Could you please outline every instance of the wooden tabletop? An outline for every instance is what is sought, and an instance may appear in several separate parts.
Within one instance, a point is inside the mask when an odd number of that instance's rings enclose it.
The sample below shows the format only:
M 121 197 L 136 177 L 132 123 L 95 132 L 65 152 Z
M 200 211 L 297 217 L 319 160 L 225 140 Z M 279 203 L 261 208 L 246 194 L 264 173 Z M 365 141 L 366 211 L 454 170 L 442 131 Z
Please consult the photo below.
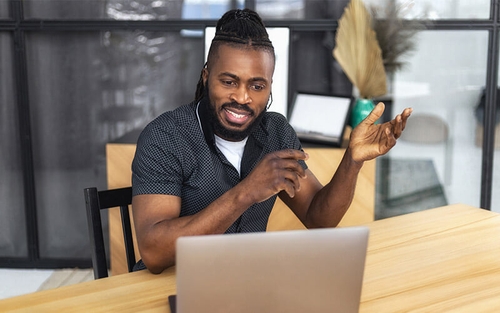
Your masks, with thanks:
M 463 205 L 452 205 L 444 207 L 377 221 L 370 224 L 370 237 L 365 272 L 360 312 L 500 312 L 500 214 Z
M 0 301 L 0 312 L 31 312 L 35 313 L 52 312 L 108 312 L 163 312 L 170 313 L 167 296 L 176 292 L 175 279 L 175 268 L 171 268 L 158 275 L 154 275 L 146 271 L 134 272 L 58 288 L 50 290 L 41 291 Z
M 500 214 L 464 205 L 452 205 L 377 221 L 367 224 L 371 228 L 360 310 L 366 312 L 500 312 Z M 11 298 L 0 301 L 0 312 L 169 312 L 167 296 L 176 292 L 175 281 L 175 269 L 171 268 L 160 275 L 153 275 L 146 271 L 131 273 Z

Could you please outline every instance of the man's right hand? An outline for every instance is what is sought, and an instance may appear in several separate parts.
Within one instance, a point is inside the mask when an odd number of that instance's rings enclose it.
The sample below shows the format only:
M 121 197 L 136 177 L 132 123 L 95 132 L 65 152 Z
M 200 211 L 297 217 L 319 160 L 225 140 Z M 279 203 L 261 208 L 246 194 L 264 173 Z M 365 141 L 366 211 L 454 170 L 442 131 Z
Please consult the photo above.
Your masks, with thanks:
M 282 191 L 286 192 L 290 198 L 294 197 L 296 193 L 300 188 L 300 182 L 299 178 L 306 178 L 306 173 L 303 167 L 299 164 L 298 160 L 305 160 L 309 157 L 305 152 L 293 149 L 285 149 L 267 154 L 258 164 L 250 174 L 242 181 L 247 191 L 252 198 L 254 203 L 258 203 L 266 200 Z
M 286 192 L 289 197 L 295 197 L 300 187 L 301 183 L 299 178 L 304 178 L 306 173 L 298 161 L 307 159 L 307 154 L 299 150 L 290 149 L 274 152 L 266 155 L 248 176 L 244 180 L 215 200 L 208 206 L 194 215 L 180 216 L 182 202 L 180 197 L 170 195 L 150 194 L 133 196 L 133 208 L 134 220 L 140 253 L 144 263 L 151 272 L 160 273 L 166 268 L 175 264 L 175 242 L 178 237 L 183 236 L 213 234 L 223 234 L 245 210 L 253 204 L 263 201 L 282 191 Z

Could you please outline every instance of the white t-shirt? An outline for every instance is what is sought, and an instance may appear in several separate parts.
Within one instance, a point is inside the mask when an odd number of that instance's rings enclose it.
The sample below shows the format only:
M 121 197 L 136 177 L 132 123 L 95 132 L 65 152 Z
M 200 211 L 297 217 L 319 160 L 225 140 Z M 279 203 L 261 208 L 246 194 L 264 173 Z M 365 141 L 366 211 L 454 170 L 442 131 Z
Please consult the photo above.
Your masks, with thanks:
M 241 162 L 244 150 L 248 137 L 241 141 L 235 142 L 225 140 L 215 135 L 215 141 L 217 146 L 227 159 L 237 170 L 241 176 Z

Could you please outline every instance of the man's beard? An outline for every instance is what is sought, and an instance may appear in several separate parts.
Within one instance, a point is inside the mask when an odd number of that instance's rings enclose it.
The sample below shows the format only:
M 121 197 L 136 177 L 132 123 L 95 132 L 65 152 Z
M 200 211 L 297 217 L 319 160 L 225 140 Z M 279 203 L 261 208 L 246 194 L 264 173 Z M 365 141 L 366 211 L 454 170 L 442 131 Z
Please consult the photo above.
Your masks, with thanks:
M 252 131 L 259 125 L 261 121 L 264 116 L 265 110 L 261 112 L 253 122 L 244 129 L 238 130 L 232 130 L 228 129 L 223 125 L 219 119 L 216 109 L 215 104 L 210 100 L 209 93 L 208 84 L 206 84 L 203 97 L 201 101 L 202 105 L 206 105 L 208 109 L 208 113 L 209 121 L 210 125 L 212 125 L 214 133 L 218 136 L 226 140 L 231 141 L 240 141 L 244 139 L 249 136 Z M 240 103 L 234 102 L 230 102 L 224 103 L 221 107 L 222 110 L 226 108 L 235 108 L 239 110 L 244 110 L 252 115 L 256 114 L 248 106 L 239 104 Z

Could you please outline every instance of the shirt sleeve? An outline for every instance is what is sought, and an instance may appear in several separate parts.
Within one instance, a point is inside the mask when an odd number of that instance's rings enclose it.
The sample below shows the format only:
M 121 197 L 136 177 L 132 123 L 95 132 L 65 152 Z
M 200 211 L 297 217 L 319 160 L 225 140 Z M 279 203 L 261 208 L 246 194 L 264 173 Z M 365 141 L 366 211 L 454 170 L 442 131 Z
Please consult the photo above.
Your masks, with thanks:
M 149 124 L 143 131 L 138 139 L 136 151 L 132 165 L 132 179 L 133 195 L 146 194 L 166 194 L 170 195 L 181 196 L 182 176 L 182 157 L 179 140 L 172 131 L 154 124 Z

